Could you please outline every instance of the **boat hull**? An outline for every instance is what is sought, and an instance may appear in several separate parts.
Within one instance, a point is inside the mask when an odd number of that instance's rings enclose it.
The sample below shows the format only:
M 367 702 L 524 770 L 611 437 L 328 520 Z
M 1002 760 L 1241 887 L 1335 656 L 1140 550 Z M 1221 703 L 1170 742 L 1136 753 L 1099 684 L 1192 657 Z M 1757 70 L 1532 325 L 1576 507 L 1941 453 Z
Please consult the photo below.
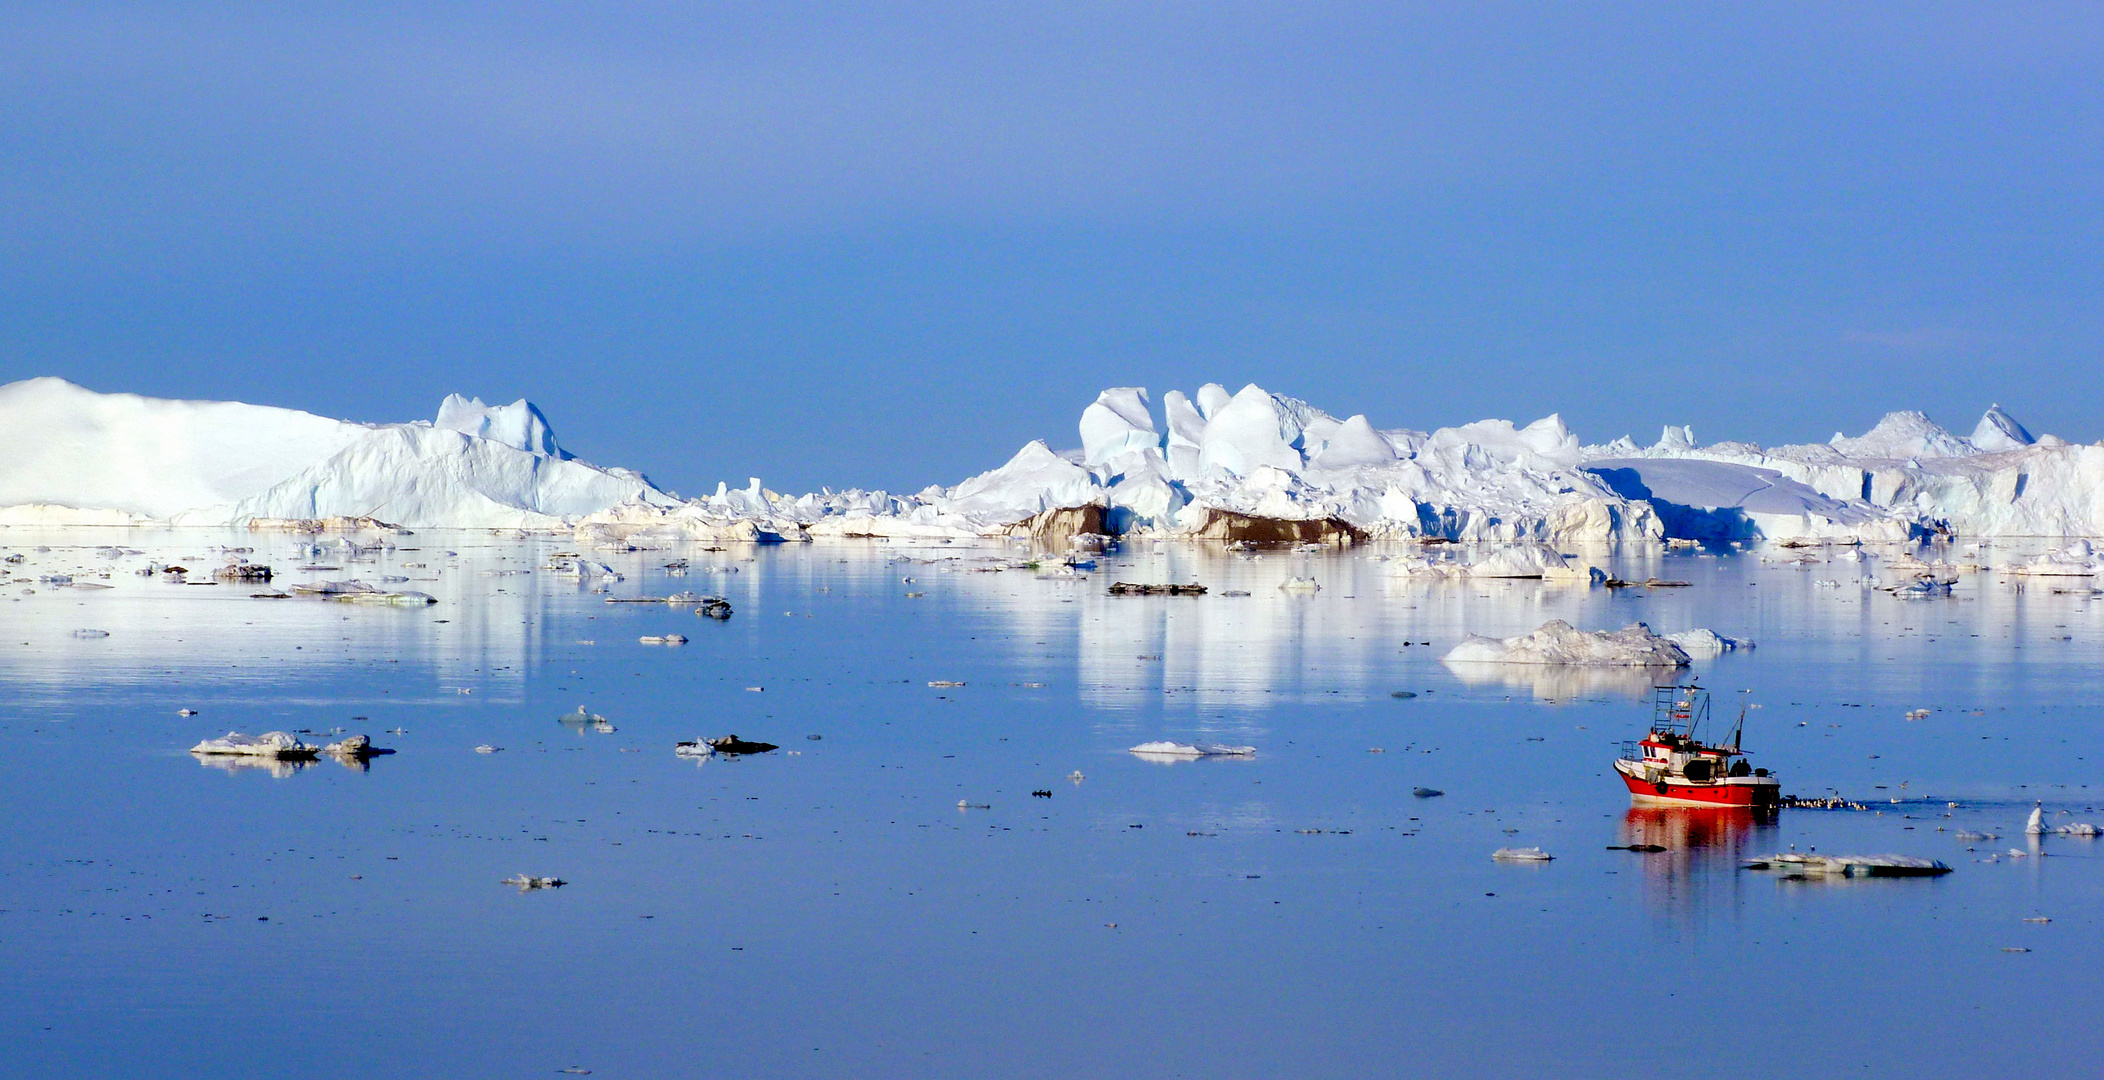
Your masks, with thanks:
M 1773 808 L 1780 804 L 1779 783 L 1771 777 L 1728 777 L 1717 781 L 1698 783 L 1675 777 L 1652 782 L 1619 769 L 1618 773 L 1629 790 L 1633 804 L 1660 806 L 1746 808 Z

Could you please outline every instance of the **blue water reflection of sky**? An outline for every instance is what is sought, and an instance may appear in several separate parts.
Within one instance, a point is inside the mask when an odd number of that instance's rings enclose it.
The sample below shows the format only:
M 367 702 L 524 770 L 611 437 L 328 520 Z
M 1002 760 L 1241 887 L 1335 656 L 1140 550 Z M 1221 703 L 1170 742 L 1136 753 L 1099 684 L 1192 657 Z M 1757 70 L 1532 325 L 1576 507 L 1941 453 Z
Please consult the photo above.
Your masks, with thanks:
M 721 590 L 739 612 L 726 625 L 592 591 L 538 572 L 555 542 L 430 533 L 340 575 L 432 577 L 430 609 L 356 608 L 170 585 L 133 574 L 147 560 L 249 545 L 289 567 L 290 541 L 248 535 L 9 532 L 25 554 L 0 613 L 0 781 L 15 825 L 0 836 L 0 1033 L 12 1075 L 1603 1075 L 1623 1073 L 1645 1018 L 1670 1017 L 1658 1067 L 1742 1076 L 1796 1074 L 1793 1054 L 1718 1054 L 1748 1043 L 1819 1047 L 1864 1075 L 2080 1075 L 2098 1037 L 2080 1009 L 2053 996 L 2084 985 L 2101 952 L 2085 910 L 2101 882 L 2094 842 L 2019 834 L 2034 799 L 2055 821 L 2092 819 L 2098 711 L 2083 674 L 2094 666 L 2104 613 L 2085 597 L 1968 578 L 1956 600 L 1910 605 L 1860 588 L 1813 588 L 1862 568 L 1630 554 L 1616 565 L 1696 582 L 1653 593 L 1395 580 L 1374 551 L 1255 559 L 1175 548 L 1115 556 L 1087 583 L 981 570 L 1000 550 L 965 545 L 610 554 L 613 595 Z M 1760 644 L 1696 668 L 1720 701 L 1754 692 L 1747 745 L 1803 794 L 1837 788 L 1883 812 L 1791 812 L 1769 825 L 1630 810 L 1605 763 L 1644 717 L 1641 688 L 1532 673 L 1471 683 L 1436 661 L 1462 633 L 1526 631 L 1551 616 L 1588 626 L 1698 624 Z M 181 751 L 223 730 L 340 726 L 399 751 L 362 772 L 323 762 L 279 776 L 203 766 Z M 1790 883 L 1736 869 L 1741 858 L 1793 845 L 1943 858 L 1959 868 L 1939 881 Z M 1254 761 L 1142 762 L 1123 750 L 1148 738 L 1244 740 Z M 735 732 L 785 749 L 696 765 L 671 754 L 672 742 Z M 1198 580 L 1248 597 L 1109 598 L 1108 579 Z M 93 545 L 126 544 L 104 591 L 52 589 L 38 574 L 104 565 Z M 1559 856 L 1543 866 L 1494 864 L 1492 849 L 1537 843 Z M 496 883 L 519 871 L 572 883 L 524 895 Z M 603 734 L 556 718 L 583 704 L 617 729 Z M 1312 598 L 1275 587 L 1296 573 L 1325 587 Z

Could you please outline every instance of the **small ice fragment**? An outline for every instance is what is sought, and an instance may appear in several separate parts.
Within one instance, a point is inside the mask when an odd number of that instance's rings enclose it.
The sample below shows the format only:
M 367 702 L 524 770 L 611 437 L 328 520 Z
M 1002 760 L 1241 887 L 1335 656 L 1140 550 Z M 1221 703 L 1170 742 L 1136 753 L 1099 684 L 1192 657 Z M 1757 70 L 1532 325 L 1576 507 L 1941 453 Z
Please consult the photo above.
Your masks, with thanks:
M 1223 744 L 1190 744 L 1167 741 L 1158 741 L 1140 744 L 1130 748 L 1129 753 L 1166 757 L 1255 756 L 1256 748 L 1252 746 L 1235 746 Z
M 683 757 L 707 757 L 715 754 L 715 747 L 706 740 L 698 739 L 696 740 L 678 742 L 675 747 L 675 755 Z
M 1075 770 L 1068 774 L 1067 779 L 1072 782 L 1077 784 L 1083 781 L 1085 778 L 1084 774 L 1079 770 Z
M 1412 788 L 1412 796 L 1419 798 L 1426 798 L 1441 797 L 1446 793 L 1443 790 L 1421 786 Z
M 954 688 L 967 686 L 966 682 L 961 681 L 941 680 L 928 681 L 927 686 L 931 688 Z
M 489 744 L 482 744 L 473 748 L 475 753 L 486 754 L 490 754 L 500 752 L 503 748 Z
M 178 710 L 178 715 L 183 716 L 193 716 L 198 714 L 197 710 L 186 708 Z
M 715 752 L 730 755 L 756 754 L 769 752 L 778 748 L 777 744 L 744 740 L 734 734 L 721 737 L 704 740 Z
M 959 809 L 991 809 L 990 804 L 982 804 L 972 803 L 967 800 L 960 799 L 957 805 Z
M 540 877 L 520 873 L 511 878 L 503 879 L 500 883 L 517 887 L 523 892 L 533 890 L 559 888 L 567 884 L 564 880 L 554 877 Z
M 1315 578 L 1294 576 L 1279 585 L 1280 590 L 1293 593 L 1315 593 L 1321 589 Z
M 1554 857 L 1539 847 L 1526 847 L 1524 848 L 1502 848 L 1495 851 L 1491 856 L 1494 860 L 1515 861 L 1550 861 Z
M 94 639 L 107 638 L 111 635 L 109 631 L 89 628 L 72 630 L 72 637 L 80 639 Z
M 323 747 L 323 752 L 337 756 L 356 760 L 362 760 L 374 756 L 388 755 L 395 753 L 393 749 L 374 747 L 367 736 L 361 734 L 351 736 L 338 742 L 329 744 Z

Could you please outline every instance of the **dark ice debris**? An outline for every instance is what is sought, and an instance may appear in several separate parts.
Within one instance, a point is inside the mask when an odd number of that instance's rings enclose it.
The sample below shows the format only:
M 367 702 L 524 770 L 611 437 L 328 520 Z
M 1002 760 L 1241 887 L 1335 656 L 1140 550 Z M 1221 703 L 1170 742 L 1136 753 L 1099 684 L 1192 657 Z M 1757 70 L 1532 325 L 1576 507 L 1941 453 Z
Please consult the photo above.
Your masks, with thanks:
M 1669 850 L 1662 845 L 1650 844 L 1633 844 L 1629 845 L 1609 845 L 1605 850 L 1623 850 L 1632 852 L 1651 853 L 1663 852 Z
M 1032 790 L 1032 796 L 1039 798 L 1047 798 L 1048 799 L 1052 797 L 1052 792 L 1048 789 Z
M 744 740 L 735 735 L 729 735 L 722 737 L 704 740 L 716 753 L 732 755 L 755 754 L 768 752 L 778 749 L 777 744 Z
M 1198 596 L 1207 594 L 1207 587 L 1197 584 L 1146 584 L 1122 582 L 1115 582 L 1109 588 L 1109 596 L 1144 595 Z
M 1445 794 L 1444 790 L 1426 787 L 1414 787 L 1412 790 L 1412 796 L 1419 798 L 1426 798 L 1439 797 Z

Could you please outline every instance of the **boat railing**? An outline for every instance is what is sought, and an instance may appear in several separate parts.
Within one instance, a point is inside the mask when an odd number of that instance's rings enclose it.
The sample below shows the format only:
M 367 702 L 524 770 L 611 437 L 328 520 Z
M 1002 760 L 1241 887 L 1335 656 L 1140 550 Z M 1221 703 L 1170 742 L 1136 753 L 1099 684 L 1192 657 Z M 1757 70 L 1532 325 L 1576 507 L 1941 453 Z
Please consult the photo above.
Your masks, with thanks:
M 1623 740 L 1620 744 L 1620 759 L 1630 761 L 1641 761 L 1643 757 L 1637 740 Z

